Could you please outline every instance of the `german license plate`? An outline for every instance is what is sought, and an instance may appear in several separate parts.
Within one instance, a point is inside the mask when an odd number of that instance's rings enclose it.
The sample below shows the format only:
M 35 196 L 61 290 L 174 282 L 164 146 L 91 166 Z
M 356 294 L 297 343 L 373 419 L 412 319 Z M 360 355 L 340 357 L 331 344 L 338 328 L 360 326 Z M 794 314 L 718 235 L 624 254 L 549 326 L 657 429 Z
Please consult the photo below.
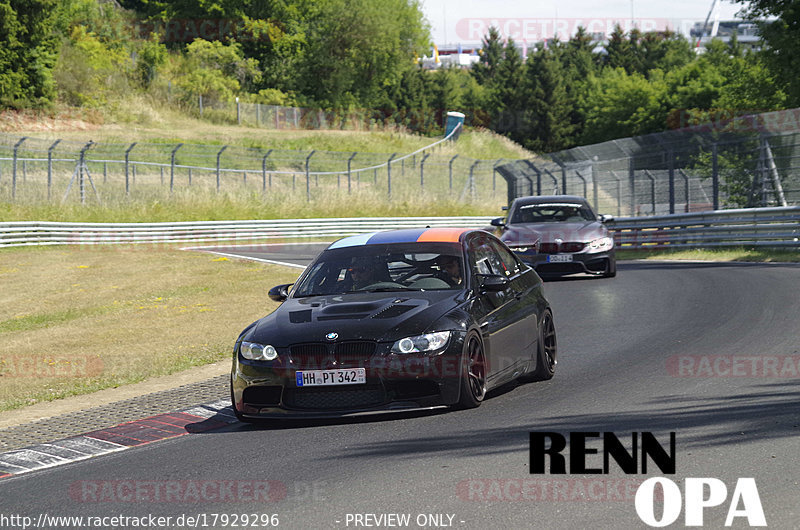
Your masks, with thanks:
M 555 255 L 548 255 L 547 261 L 551 263 L 564 262 L 572 262 L 574 257 L 570 254 L 557 254 Z
M 366 379 L 365 368 L 356 368 L 352 369 L 319 370 L 303 371 L 296 372 L 296 383 L 298 387 L 315 386 L 347 385 L 350 384 L 366 384 Z

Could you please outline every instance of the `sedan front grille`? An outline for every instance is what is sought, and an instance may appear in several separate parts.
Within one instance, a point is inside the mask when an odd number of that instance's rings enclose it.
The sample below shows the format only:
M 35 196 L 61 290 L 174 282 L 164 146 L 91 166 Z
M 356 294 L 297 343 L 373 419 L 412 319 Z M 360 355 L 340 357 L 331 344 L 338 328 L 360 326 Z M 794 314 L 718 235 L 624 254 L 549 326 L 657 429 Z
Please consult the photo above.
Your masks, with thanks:
M 545 254 L 570 253 L 579 252 L 584 249 L 586 243 L 582 242 L 565 242 L 560 244 L 554 243 L 541 243 L 539 247 L 539 252 Z
M 374 354 L 377 345 L 376 341 L 344 341 L 339 343 L 311 343 L 297 344 L 290 347 L 290 354 L 296 369 L 329 369 L 339 367 L 359 367 Z

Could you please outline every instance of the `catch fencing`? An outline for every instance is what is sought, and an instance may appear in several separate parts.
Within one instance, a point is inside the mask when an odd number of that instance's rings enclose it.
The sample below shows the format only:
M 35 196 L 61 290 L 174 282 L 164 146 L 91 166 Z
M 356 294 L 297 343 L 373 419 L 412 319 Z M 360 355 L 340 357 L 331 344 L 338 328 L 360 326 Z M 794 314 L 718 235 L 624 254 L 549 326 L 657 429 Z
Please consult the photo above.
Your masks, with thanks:
M 232 244 L 252 244 L 272 240 L 311 238 L 330 241 L 343 236 L 397 228 L 460 227 L 490 229 L 491 216 L 467 217 L 332 218 L 154 223 L 0 222 L 0 247 L 58 245 L 132 244 L 141 243 L 195 243 L 208 242 Z M 767 247 L 800 250 L 800 207 L 725 210 L 691 214 L 619 218 L 607 224 L 614 233 L 618 248 L 654 250 L 672 248 Z
M 449 153 L 448 136 L 411 153 L 380 153 L 246 148 L 224 145 L 83 142 L 0 135 L 0 201 L 36 203 L 50 201 L 110 204 L 136 200 L 159 200 L 189 193 L 212 194 L 223 192 L 245 196 L 256 193 L 279 201 L 344 200 L 355 193 L 365 194 L 378 200 L 400 200 L 426 198 L 433 200 L 486 201 L 505 197 L 505 185 L 495 169 L 505 160 L 480 160 Z
M 739 117 L 653 134 L 578 147 L 546 155 L 538 160 L 520 160 L 501 165 L 498 170 L 508 183 L 508 200 L 527 195 L 570 194 L 584 196 L 602 213 L 631 216 L 684 213 L 742 207 L 786 206 L 800 204 L 800 109 Z

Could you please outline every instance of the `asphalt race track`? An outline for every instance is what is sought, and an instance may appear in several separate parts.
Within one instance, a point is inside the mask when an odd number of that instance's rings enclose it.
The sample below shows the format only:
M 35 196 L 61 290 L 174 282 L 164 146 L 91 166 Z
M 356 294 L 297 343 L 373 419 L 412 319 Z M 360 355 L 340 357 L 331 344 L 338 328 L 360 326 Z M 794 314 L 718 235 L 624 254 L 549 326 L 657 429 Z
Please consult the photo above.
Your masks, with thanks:
M 233 514 L 276 514 L 279 528 L 362 528 L 372 526 L 483 528 L 647 528 L 635 512 L 634 497 L 638 484 L 651 476 L 668 476 L 683 491 L 685 477 L 719 478 L 727 487 L 727 499 L 718 507 L 705 509 L 705 527 L 722 529 L 738 478 L 754 477 L 769 528 L 799 528 L 800 524 L 800 266 L 793 264 L 743 264 L 620 262 L 616 279 L 578 278 L 547 282 L 545 292 L 552 304 L 559 342 L 559 364 L 553 381 L 508 386 L 492 393 L 480 408 L 468 411 L 403 414 L 345 420 L 254 427 L 236 423 L 220 429 L 188 435 L 90 459 L 0 480 L 0 513 L 38 516 L 171 516 L 172 529 L 179 516 L 199 517 L 198 528 L 264 527 L 265 519 L 233 520 Z M 612 460 L 609 474 L 533 475 L 529 473 L 529 431 L 591 431 L 616 433 L 629 447 L 631 432 L 650 431 L 668 449 L 669 432 L 676 432 L 676 475 L 665 475 L 650 461 L 647 475 L 624 475 Z M 267 246 L 241 253 L 260 258 L 301 263 L 318 247 L 284 246 L 275 255 Z M 601 452 L 586 456 L 588 467 L 603 467 L 602 445 L 597 438 L 589 445 Z M 746 517 L 736 517 L 733 528 L 747 528 Z M 674 526 L 684 526 L 684 509 Z M 661 504 L 656 502 L 655 515 L 660 518 Z M 264 296 L 272 283 L 264 281 Z

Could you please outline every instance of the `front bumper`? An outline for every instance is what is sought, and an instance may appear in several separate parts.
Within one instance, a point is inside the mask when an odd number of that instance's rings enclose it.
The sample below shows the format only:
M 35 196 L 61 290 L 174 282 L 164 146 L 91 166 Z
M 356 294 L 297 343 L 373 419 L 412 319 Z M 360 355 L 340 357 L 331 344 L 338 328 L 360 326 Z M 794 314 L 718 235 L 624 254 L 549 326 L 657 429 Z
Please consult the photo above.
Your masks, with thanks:
M 594 275 L 602 275 L 608 271 L 612 262 L 615 261 L 615 251 L 612 249 L 608 251 L 592 253 L 586 252 L 551 254 L 528 252 L 517 252 L 517 256 L 524 262 L 536 270 L 539 275 L 562 275 L 582 273 Z M 569 256 L 570 261 L 549 261 L 552 256 Z
M 298 359 L 290 353 L 290 348 L 278 348 L 279 358 L 271 362 L 244 360 L 238 353 L 234 355 L 231 377 L 232 403 L 239 415 L 248 418 L 327 418 L 379 412 L 433 408 L 457 403 L 459 398 L 464 333 L 454 332 L 445 350 L 437 355 L 413 354 L 398 355 L 390 352 L 391 343 L 378 343 L 375 352 L 368 358 L 360 361 L 332 359 L 326 359 L 323 365 L 312 365 L 303 359 Z M 367 383 L 329 386 L 297 386 L 296 373 L 302 369 L 365 368 Z

